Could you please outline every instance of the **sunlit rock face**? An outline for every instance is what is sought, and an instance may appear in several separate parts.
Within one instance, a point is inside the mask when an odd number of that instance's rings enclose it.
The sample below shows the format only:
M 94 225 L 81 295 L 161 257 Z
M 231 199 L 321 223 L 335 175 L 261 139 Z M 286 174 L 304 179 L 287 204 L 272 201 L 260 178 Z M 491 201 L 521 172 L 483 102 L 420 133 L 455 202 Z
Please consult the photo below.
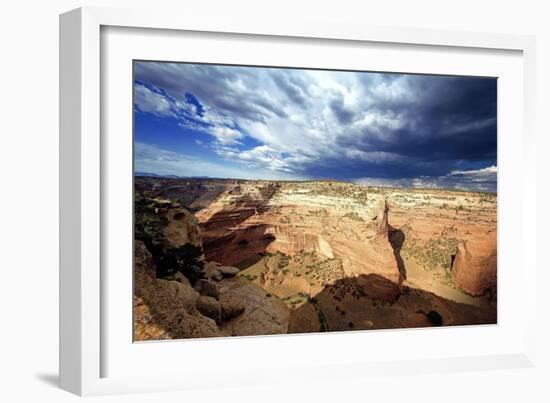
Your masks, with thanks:
M 304 251 L 310 251 L 325 259 L 337 258 L 341 260 L 345 275 L 354 276 L 373 273 L 378 274 L 398 285 L 400 277 L 391 245 L 388 240 L 388 217 L 389 207 L 384 197 L 380 195 L 369 198 L 358 187 L 348 184 L 325 182 L 297 183 L 280 183 L 248 182 L 222 194 L 213 204 L 197 213 L 207 259 L 230 265 L 244 265 L 258 259 L 265 253 L 281 253 L 292 256 Z M 377 295 L 382 291 L 385 295 L 389 290 L 372 288 L 367 291 Z M 395 295 L 397 287 L 389 293 Z
M 465 291 L 472 295 L 480 295 L 486 292 L 496 294 L 497 270 L 497 256 L 496 231 L 491 231 L 483 236 L 460 242 L 458 246 L 456 255 L 454 259 L 452 269 L 454 282 Z
M 198 223 L 194 215 L 184 208 L 171 208 L 166 212 L 165 217 L 167 222 L 164 231 L 164 236 L 171 247 L 178 247 L 186 244 L 190 244 L 200 248 L 202 248 L 202 243 L 198 227 Z

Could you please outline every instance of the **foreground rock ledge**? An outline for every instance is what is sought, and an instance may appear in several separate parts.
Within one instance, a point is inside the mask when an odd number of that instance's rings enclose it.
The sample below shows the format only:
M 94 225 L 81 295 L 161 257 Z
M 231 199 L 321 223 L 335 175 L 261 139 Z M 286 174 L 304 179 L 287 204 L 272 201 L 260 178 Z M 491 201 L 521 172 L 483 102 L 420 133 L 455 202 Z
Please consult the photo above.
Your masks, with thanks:
M 134 337 L 135 341 L 189 338 L 195 338 L 287 333 L 290 314 L 289 310 L 283 302 L 276 297 L 269 294 L 260 287 L 243 278 L 229 277 L 217 282 L 213 280 L 201 280 L 213 284 L 219 292 L 214 296 L 201 295 L 179 274 L 177 282 L 155 278 L 156 271 L 152 257 L 143 242 L 135 241 L 135 320 Z M 235 270 L 228 270 L 231 276 Z

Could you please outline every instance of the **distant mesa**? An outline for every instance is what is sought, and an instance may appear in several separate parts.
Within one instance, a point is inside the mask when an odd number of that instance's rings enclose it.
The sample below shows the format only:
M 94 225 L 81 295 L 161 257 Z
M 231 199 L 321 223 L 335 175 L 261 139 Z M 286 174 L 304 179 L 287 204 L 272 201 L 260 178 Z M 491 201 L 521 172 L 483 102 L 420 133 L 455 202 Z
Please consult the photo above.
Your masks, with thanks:
M 165 175 L 160 174 L 143 172 L 136 172 L 135 171 L 134 176 L 141 177 L 150 177 L 157 178 L 176 179 L 186 178 L 201 179 L 220 179 L 207 176 L 181 176 L 170 174 L 163 174 Z
M 165 178 L 169 178 L 176 179 L 180 177 L 176 175 L 161 175 L 154 173 L 140 172 L 136 172 L 135 171 L 134 176 L 141 177 L 146 177 Z

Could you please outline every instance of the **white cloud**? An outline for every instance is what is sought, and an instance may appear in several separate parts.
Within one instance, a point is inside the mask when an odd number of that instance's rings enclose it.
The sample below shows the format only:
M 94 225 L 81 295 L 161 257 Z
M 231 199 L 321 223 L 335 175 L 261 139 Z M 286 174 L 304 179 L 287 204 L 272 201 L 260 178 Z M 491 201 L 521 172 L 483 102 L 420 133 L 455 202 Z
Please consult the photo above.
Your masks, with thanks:
M 455 170 L 451 171 L 448 175 L 452 176 L 457 175 L 478 176 L 483 176 L 488 175 L 492 176 L 497 174 L 497 167 L 493 165 L 485 168 L 483 168 L 476 170 Z
M 374 151 L 370 152 L 357 149 L 350 148 L 345 150 L 344 154 L 347 158 L 368 161 L 376 164 L 391 161 L 398 162 L 396 161 L 401 161 L 405 158 L 397 154 L 380 151 Z
M 273 172 L 294 173 L 292 167 L 296 161 L 294 156 L 287 155 L 278 151 L 271 147 L 266 145 L 258 146 L 254 148 L 242 151 L 238 150 L 237 148 L 220 145 L 215 146 L 216 153 L 226 159 L 243 165 L 251 169 L 262 169 Z
M 182 159 L 182 155 L 168 150 L 163 149 L 158 146 L 136 141 L 134 145 L 134 151 L 135 159 L 139 161 L 149 160 L 152 161 L 177 161 Z M 194 158 L 190 156 L 184 157 L 190 161 Z
M 355 73 L 323 71 L 308 71 L 223 67 L 162 63 L 144 63 L 137 66 L 137 77 L 163 89 L 172 98 L 176 99 L 178 108 L 186 104 L 185 93 L 192 93 L 204 107 L 204 115 L 178 110 L 182 126 L 211 134 L 220 145 L 238 145 L 245 135 L 270 148 L 272 158 L 259 158 L 255 161 L 268 169 L 274 164 L 276 169 L 290 169 L 298 171 L 307 163 L 323 158 L 337 158 L 346 154 L 348 148 L 339 145 L 340 140 L 352 137 L 367 125 L 373 130 L 377 127 L 398 127 L 399 119 L 386 115 L 379 115 L 373 107 L 366 109 L 365 105 L 373 102 L 373 97 L 396 96 L 397 90 L 380 80 L 378 88 L 372 96 L 365 92 L 363 86 L 358 85 Z M 361 158 L 365 159 L 370 155 L 380 159 L 380 154 L 363 153 Z M 273 158 L 275 154 L 287 154 L 283 167 L 282 158 Z M 227 157 L 234 157 L 231 153 L 224 152 Z M 244 154 L 242 159 L 246 159 L 248 154 Z
M 366 177 L 357 179 L 356 183 L 368 186 L 395 187 L 426 188 L 446 188 L 495 192 L 497 180 L 497 166 L 490 166 L 476 170 L 456 170 L 452 171 L 446 175 L 429 177 L 423 176 L 416 178 L 395 179 L 377 178 Z
M 236 130 L 228 127 L 216 126 L 209 130 L 207 129 L 208 132 L 215 136 L 217 140 L 220 144 L 226 145 L 230 145 L 241 144 L 238 140 L 243 138 L 243 134 Z
M 164 149 L 156 145 L 136 141 L 134 150 L 135 154 L 135 172 L 153 173 L 161 175 L 176 175 L 184 177 L 203 176 L 222 178 L 265 179 L 306 179 L 305 177 L 294 175 L 289 171 L 273 169 L 265 169 L 261 167 L 251 170 L 239 165 L 233 166 L 226 164 L 217 163 L 192 156 Z M 256 157 L 261 158 L 262 150 L 249 154 L 248 160 L 242 158 L 242 162 L 247 162 L 252 164 L 256 161 Z M 232 152 L 230 147 L 222 146 L 228 152 Z M 237 152 L 234 157 L 239 158 Z M 264 158 L 267 158 L 268 152 Z
M 144 85 L 136 84 L 134 89 L 135 93 L 135 103 L 140 111 L 151 113 L 158 116 L 173 116 L 173 113 L 170 101 L 164 96 L 151 90 Z
M 258 167 L 263 166 L 272 171 L 293 172 L 289 165 L 289 161 L 279 152 L 271 147 L 266 145 L 262 145 L 249 150 L 244 151 L 238 154 L 237 157 L 240 161 L 248 162 L 251 167 Z

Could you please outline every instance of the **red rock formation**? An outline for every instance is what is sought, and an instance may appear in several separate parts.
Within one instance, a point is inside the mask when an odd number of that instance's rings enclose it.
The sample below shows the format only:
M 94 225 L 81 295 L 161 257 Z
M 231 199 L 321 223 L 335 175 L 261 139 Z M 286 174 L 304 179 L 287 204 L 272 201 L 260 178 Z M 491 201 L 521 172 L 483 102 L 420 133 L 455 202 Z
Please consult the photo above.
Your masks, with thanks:
M 342 261 L 346 276 L 357 276 L 375 273 L 394 283 L 395 287 L 391 290 L 386 287 L 368 287 L 368 292 L 375 298 L 390 300 L 395 298 L 402 280 L 388 235 L 388 223 L 389 205 L 384 197 L 373 198 L 371 204 L 365 205 L 352 199 L 345 191 L 329 186 L 326 190 L 323 183 L 307 187 L 288 185 L 277 187 L 248 184 L 240 187 L 238 192 L 229 192 L 223 195 L 212 205 L 197 214 L 200 224 L 206 259 L 219 262 L 225 265 L 237 265 L 259 259 L 262 254 L 279 252 L 292 256 L 302 251 L 315 252 L 320 258 L 337 258 Z M 349 205 L 353 205 L 354 209 L 350 211 Z
M 291 226 L 283 225 L 271 225 L 266 232 L 274 238 L 268 247 L 268 251 L 279 252 L 289 255 L 293 255 L 302 251 L 315 251 L 320 257 L 330 258 L 334 257 L 330 244 L 319 234 L 314 233 L 310 230 L 303 227 L 296 228 Z
M 388 230 L 389 232 L 388 219 L 389 206 L 386 198 L 381 201 L 376 217 L 375 217 L 377 229 L 377 235 L 382 236 L 388 239 Z
M 240 263 L 265 252 L 267 247 L 274 239 L 273 235 L 268 231 L 268 226 L 258 220 L 258 216 L 268 210 L 267 203 L 277 189 L 274 185 L 259 186 L 247 186 L 246 188 L 239 186 L 221 195 L 218 200 L 207 208 L 197 213 L 206 259 L 210 261 L 215 261 L 229 266 L 236 265 Z
M 496 292 L 497 276 L 497 258 L 496 231 L 491 231 L 485 236 L 481 236 L 460 242 L 458 248 L 452 267 L 453 279 L 456 285 L 472 295 L 480 295 L 487 291 L 494 293 Z

